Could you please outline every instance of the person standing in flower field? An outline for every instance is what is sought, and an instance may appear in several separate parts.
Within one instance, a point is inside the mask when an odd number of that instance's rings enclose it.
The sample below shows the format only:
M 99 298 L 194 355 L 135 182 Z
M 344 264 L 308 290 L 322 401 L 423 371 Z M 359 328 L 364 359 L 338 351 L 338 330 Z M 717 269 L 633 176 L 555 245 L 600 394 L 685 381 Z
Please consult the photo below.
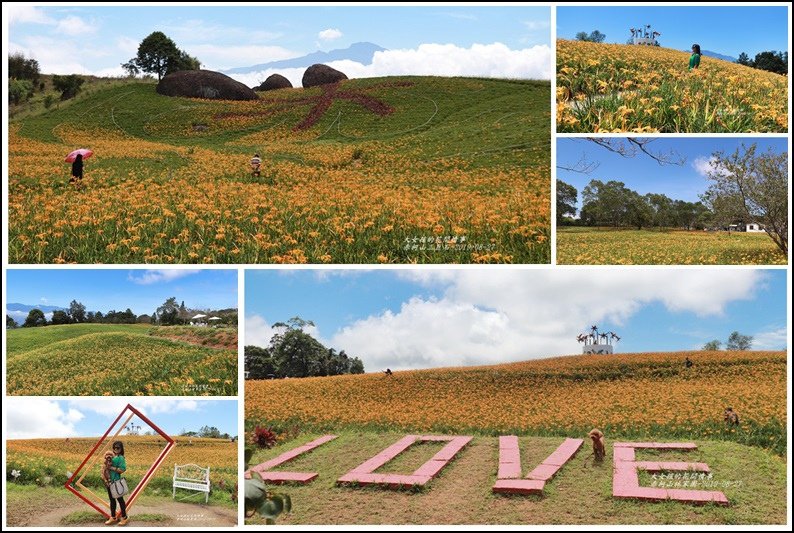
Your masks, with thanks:
M 262 161 L 258 153 L 256 153 L 251 160 L 250 163 L 252 174 L 255 178 L 260 176 L 261 166 Z
M 79 188 L 82 182 L 83 174 L 83 158 L 82 154 L 77 154 L 73 163 L 72 164 L 71 177 L 69 181 L 70 184 L 75 184 Z
M 113 456 L 110 464 L 107 468 L 109 473 L 109 481 L 107 487 L 110 504 L 111 516 L 105 523 L 105 525 L 111 525 L 118 521 L 118 525 L 122 526 L 127 524 L 128 520 L 126 509 L 126 505 L 123 495 L 114 498 L 111 492 L 110 484 L 121 479 L 123 474 L 126 470 L 126 462 L 124 454 L 124 447 L 122 441 L 115 441 L 112 446 L 113 452 Z M 120 507 L 120 521 L 116 513 L 116 507 L 117 501 Z
M 692 54 L 689 61 L 689 70 L 697 69 L 699 67 L 701 55 L 701 49 L 699 44 L 692 44 Z

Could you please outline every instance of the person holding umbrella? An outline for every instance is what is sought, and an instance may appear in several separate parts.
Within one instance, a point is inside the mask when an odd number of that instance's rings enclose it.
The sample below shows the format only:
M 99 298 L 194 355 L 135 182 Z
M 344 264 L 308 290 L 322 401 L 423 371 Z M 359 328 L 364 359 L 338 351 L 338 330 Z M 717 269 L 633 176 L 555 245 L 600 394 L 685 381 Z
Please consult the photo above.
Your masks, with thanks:
M 90 150 L 86 149 L 78 149 L 70 153 L 66 158 L 66 162 L 72 162 L 71 177 L 69 181 L 70 184 L 75 184 L 79 188 L 82 182 L 84 165 L 83 159 L 90 157 L 94 153 Z

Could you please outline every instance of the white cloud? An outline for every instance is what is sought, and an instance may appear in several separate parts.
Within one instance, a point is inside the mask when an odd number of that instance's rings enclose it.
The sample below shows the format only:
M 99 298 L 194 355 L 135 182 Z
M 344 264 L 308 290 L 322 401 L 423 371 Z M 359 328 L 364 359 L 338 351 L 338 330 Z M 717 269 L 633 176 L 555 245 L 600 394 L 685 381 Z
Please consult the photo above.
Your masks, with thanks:
M 282 333 L 285 329 L 272 327 L 266 319 L 259 315 L 255 314 L 251 315 L 247 315 L 245 320 L 244 343 L 246 346 L 250 345 L 262 347 L 267 347 L 270 343 L 271 338 L 278 333 Z M 329 346 L 329 341 L 323 338 L 319 329 L 314 326 L 307 326 L 302 330 L 323 344 Z
M 693 160 L 691 164 L 692 166 L 698 174 L 704 177 L 708 177 L 709 173 L 715 170 L 714 164 L 717 160 L 712 156 L 699 156 Z
M 28 23 L 53 24 L 55 21 L 40 9 L 29 5 L 21 5 L 10 3 L 3 3 L 3 8 L 4 18 L 9 21 L 9 25 L 16 23 Z
M 264 30 L 253 30 L 249 28 L 210 23 L 199 19 L 192 19 L 179 24 L 161 26 L 160 30 L 174 40 L 179 48 L 185 49 L 185 45 L 195 43 L 209 42 L 222 43 L 258 43 L 277 40 L 283 37 L 283 33 Z
M 7 415 L 6 437 L 10 439 L 26 439 L 52 437 L 56 436 L 64 438 L 78 435 L 74 425 L 85 416 L 77 409 L 64 410 L 58 402 L 42 398 L 22 398 L 8 397 L 5 404 Z
M 330 41 L 338 39 L 342 37 L 343 33 L 338 29 L 333 28 L 329 28 L 318 33 L 318 38 L 324 41 Z
M 221 70 L 246 65 L 257 64 L 286 59 L 294 58 L 299 54 L 279 46 L 247 45 L 229 45 L 202 44 L 186 46 L 185 50 L 191 55 L 198 58 L 202 64 L 202 68 L 210 70 Z
M 624 323 L 644 306 L 656 302 L 663 304 L 670 312 L 691 312 L 699 316 L 721 316 L 729 302 L 751 298 L 763 279 L 763 273 L 757 271 L 669 270 L 649 270 L 619 272 L 585 270 L 537 271 L 503 271 L 496 275 L 474 270 L 439 270 L 400 273 L 427 285 L 436 284 L 446 288 L 443 297 L 436 299 L 413 298 L 403 304 L 399 312 L 387 311 L 356 322 L 335 333 L 329 341 L 331 346 L 361 358 L 368 370 L 485 364 L 514 361 L 577 353 L 579 348 L 574 336 L 591 324 L 606 320 L 618 324 Z
M 194 269 L 163 269 L 159 270 L 146 270 L 138 276 L 134 275 L 136 271 L 131 271 L 128 277 L 129 280 L 140 285 L 148 285 L 162 282 L 167 283 L 183 277 L 200 273 L 202 270 Z
M 249 315 L 245 317 L 244 341 L 245 345 L 265 347 L 269 345 L 269 342 L 274 333 L 273 329 L 265 319 L 259 315 Z
M 468 48 L 463 48 L 453 44 L 421 44 L 418 48 L 412 49 L 377 51 L 374 55 L 372 63 L 368 66 L 349 60 L 329 62 L 328 65 L 343 72 L 350 78 L 362 78 L 404 75 L 471 76 L 501 78 L 534 79 L 550 79 L 551 71 L 551 50 L 549 46 L 541 45 L 519 50 L 512 50 L 502 43 L 485 44 L 475 44 Z M 269 69 L 259 72 L 230 75 L 235 79 L 250 86 L 257 85 L 271 74 L 278 73 L 289 79 L 294 86 L 301 87 L 305 68 L 289 68 L 287 69 Z
M 127 54 L 131 57 L 137 54 L 137 51 L 140 45 L 140 41 L 125 36 L 121 36 L 116 39 L 116 45 L 117 49 Z
M 70 410 L 75 409 L 81 412 L 89 412 L 108 417 L 110 423 L 129 403 L 147 416 L 156 414 L 197 411 L 200 404 L 194 400 L 183 399 L 179 400 L 168 398 L 134 397 L 130 398 L 124 397 L 108 397 L 101 400 L 89 399 L 77 399 L 69 401 Z
M 530 32 L 534 32 L 544 30 L 548 30 L 550 27 L 550 21 L 546 20 L 539 21 L 524 21 L 523 24 Z
M 46 304 L 48 303 L 48 299 L 45 297 L 41 297 L 40 300 L 42 303 Z
M 59 21 L 56 28 L 56 31 L 62 34 L 73 36 L 80 36 L 95 33 L 97 29 L 94 24 L 89 24 L 79 17 L 75 16 L 68 16 Z
M 787 342 L 787 328 L 783 327 L 774 328 L 774 327 L 755 335 L 752 344 L 752 349 L 757 350 L 786 350 Z

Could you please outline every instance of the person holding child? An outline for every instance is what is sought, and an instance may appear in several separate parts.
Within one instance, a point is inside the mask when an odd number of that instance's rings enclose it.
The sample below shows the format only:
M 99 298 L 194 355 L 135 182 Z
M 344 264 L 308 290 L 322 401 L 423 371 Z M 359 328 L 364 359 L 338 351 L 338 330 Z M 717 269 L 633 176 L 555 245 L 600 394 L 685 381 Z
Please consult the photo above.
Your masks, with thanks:
M 110 506 L 111 516 L 105 523 L 105 525 L 111 525 L 117 522 L 121 526 L 126 525 L 128 521 L 126 509 L 126 505 L 123 494 L 114 498 L 111 488 L 111 484 L 122 479 L 122 475 L 126 470 L 126 462 L 124 454 L 124 447 L 122 441 L 115 441 L 112 446 L 113 451 L 107 451 L 105 454 L 105 462 L 103 467 L 102 476 L 105 483 L 110 501 Z M 116 513 L 117 501 L 120 508 L 120 518 Z

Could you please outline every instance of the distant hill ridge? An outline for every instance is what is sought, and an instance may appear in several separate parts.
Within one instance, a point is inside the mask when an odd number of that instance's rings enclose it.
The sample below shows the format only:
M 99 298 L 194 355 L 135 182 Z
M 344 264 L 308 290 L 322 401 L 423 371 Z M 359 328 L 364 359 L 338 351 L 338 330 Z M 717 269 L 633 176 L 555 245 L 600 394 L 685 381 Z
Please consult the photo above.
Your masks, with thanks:
M 365 42 L 357 42 L 344 49 L 337 49 L 326 52 L 318 51 L 300 57 L 269 62 L 246 67 L 238 67 L 220 71 L 226 74 L 242 74 L 278 68 L 294 68 L 307 67 L 317 63 L 324 63 L 342 60 L 349 60 L 368 65 L 372 63 L 375 52 L 380 51 L 385 51 L 386 49 L 376 44 Z

